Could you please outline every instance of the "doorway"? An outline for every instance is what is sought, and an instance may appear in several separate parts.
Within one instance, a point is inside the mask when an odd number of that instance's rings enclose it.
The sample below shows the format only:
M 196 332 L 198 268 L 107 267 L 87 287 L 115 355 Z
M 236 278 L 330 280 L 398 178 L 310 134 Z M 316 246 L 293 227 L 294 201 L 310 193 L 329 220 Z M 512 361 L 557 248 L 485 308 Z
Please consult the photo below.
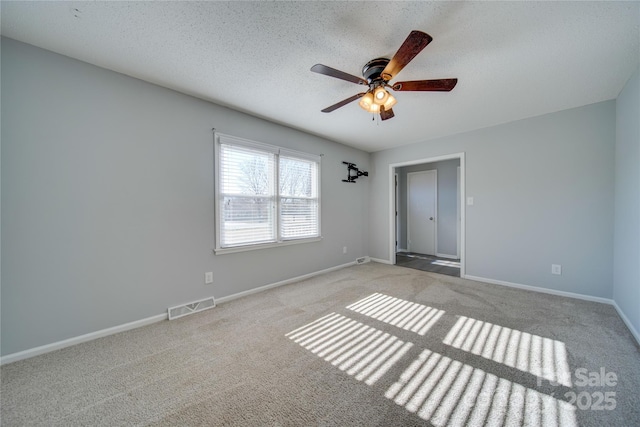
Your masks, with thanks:
M 390 191 L 389 230 L 390 263 L 439 273 L 464 277 L 465 271 L 465 194 L 465 163 L 464 152 L 448 155 L 409 161 L 390 165 L 389 182 Z

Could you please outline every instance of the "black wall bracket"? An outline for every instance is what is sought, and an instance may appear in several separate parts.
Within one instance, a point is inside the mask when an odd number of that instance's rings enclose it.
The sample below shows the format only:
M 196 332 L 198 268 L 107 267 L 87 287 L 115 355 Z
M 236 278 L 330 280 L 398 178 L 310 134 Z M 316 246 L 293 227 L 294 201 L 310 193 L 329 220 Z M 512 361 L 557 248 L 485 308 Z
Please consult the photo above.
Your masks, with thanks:
M 344 182 L 355 183 L 357 178 L 361 176 L 368 176 L 368 172 L 364 171 L 360 171 L 356 166 L 355 164 L 343 161 L 342 163 L 347 165 L 348 169 L 347 170 L 347 179 L 345 180 L 341 180 Z

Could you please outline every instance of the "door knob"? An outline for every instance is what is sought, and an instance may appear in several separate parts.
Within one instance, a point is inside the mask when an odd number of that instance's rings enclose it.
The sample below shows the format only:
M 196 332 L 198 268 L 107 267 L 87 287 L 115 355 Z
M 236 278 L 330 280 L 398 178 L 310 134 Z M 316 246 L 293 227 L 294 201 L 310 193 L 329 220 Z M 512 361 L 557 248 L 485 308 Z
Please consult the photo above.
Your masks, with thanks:
M 432 220 L 435 218 L 431 217 L 428 219 Z

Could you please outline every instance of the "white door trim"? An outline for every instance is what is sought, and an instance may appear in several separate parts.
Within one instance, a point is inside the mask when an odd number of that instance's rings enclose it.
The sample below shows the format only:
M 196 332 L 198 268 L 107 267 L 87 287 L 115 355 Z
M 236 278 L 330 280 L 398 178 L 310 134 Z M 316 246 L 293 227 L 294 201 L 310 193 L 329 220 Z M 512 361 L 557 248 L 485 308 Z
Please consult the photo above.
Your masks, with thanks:
M 389 164 L 389 175 L 388 179 L 389 187 L 389 201 L 388 205 L 389 209 L 388 215 L 389 221 L 389 232 L 388 236 L 389 250 L 389 256 L 388 261 L 395 266 L 396 262 L 395 242 L 396 234 L 394 217 L 395 213 L 395 186 L 394 177 L 396 168 L 400 167 L 426 163 L 432 163 L 445 160 L 460 159 L 460 194 L 459 201 L 461 210 L 460 215 L 461 219 L 460 224 L 460 270 L 461 278 L 465 278 L 466 251 L 465 253 L 466 241 L 466 223 L 465 219 L 466 211 L 465 196 L 466 188 L 465 177 L 466 173 L 465 158 L 465 152 L 446 155 Z

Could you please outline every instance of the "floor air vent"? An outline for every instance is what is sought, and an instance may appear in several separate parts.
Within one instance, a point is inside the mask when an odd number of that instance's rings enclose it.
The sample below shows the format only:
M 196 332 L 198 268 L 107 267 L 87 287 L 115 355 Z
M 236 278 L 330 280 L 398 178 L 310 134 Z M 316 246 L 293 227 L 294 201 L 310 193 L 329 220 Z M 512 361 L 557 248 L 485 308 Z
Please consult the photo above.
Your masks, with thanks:
M 362 264 L 370 261 L 369 257 L 360 257 L 362 258 L 357 258 L 356 261 L 357 264 Z
M 168 308 L 168 314 L 169 320 L 171 320 L 191 314 L 215 307 L 215 302 L 214 297 L 210 297 L 205 299 L 173 307 Z

